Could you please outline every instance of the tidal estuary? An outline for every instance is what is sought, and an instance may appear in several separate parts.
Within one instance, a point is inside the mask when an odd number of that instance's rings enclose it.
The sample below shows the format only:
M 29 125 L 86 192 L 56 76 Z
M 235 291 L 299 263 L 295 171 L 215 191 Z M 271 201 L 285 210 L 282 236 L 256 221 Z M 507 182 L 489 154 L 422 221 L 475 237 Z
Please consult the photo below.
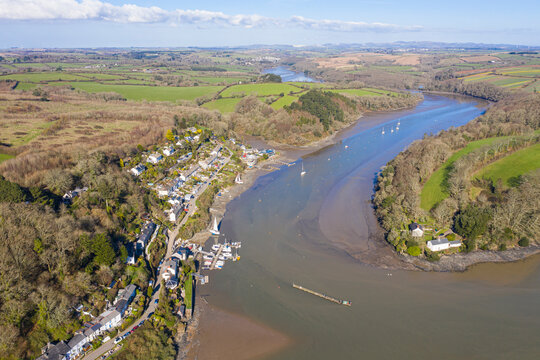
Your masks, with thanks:
M 274 352 L 264 354 L 264 359 L 491 359 L 540 359 L 540 306 L 540 257 L 534 257 L 518 263 L 477 265 L 465 273 L 440 273 L 400 270 L 399 260 L 385 243 L 370 205 L 376 171 L 411 143 L 424 135 L 467 123 L 482 113 L 486 106 L 470 99 L 425 95 L 425 100 L 413 109 L 382 114 L 367 114 L 355 125 L 339 135 L 336 143 L 298 160 L 296 164 L 260 177 L 252 187 L 229 204 L 222 225 L 222 233 L 229 240 L 242 242 L 241 261 L 225 265 L 224 270 L 212 272 L 210 285 L 198 286 L 198 293 L 212 307 L 243 316 L 273 329 L 290 340 Z M 292 282 L 352 302 L 352 307 L 338 305 L 293 288 Z M 235 324 L 219 323 L 203 315 L 200 325 L 201 329 L 217 326 L 224 333 Z M 201 336 L 200 347 L 214 347 L 213 351 L 219 353 L 222 340 Z M 229 350 L 242 342 L 241 337 L 226 342 Z M 224 360 L 235 357 L 224 348 L 219 358 Z M 302 163 L 307 174 L 300 177 Z

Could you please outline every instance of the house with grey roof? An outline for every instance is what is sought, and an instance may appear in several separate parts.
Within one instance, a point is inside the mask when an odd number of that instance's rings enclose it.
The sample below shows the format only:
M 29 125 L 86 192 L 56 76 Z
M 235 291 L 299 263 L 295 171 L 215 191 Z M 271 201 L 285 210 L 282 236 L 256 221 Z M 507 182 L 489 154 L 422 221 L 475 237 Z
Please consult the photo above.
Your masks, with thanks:
M 450 248 L 459 247 L 462 245 L 461 241 L 457 240 L 453 241 L 450 241 L 446 238 L 439 238 L 437 239 L 431 240 L 427 242 L 427 246 L 429 250 L 434 251 L 440 251 L 445 250 Z
M 83 333 L 77 333 L 68 343 L 68 347 L 69 345 L 70 349 L 68 353 L 69 358 L 73 358 L 77 356 L 82 353 L 85 346 L 86 346 L 88 342 L 86 336 L 85 337 Z
M 121 319 L 122 319 L 120 312 L 119 312 L 115 309 L 111 310 L 108 310 L 101 315 L 100 317 L 99 322 L 102 326 L 101 328 L 104 330 L 108 330 L 113 328 L 117 326 L 121 323 Z
M 151 239 L 154 232 L 156 228 L 156 224 L 152 222 L 148 222 L 143 228 L 136 243 L 137 248 L 137 252 L 136 256 L 138 257 L 143 252 L 145 248 L 148 244 Z
M 413 237 L 422 237 L 424 233 L 424 231 L 423 226 L 417 223 L 413 223 L 409 225 L 409 228 Z
M 68 345 L 63 341 L 61 341 L 56 344 L 49 343 L 42 348 L 42 355 L 36 359 L 39 360 L 66 360 L 68 357 L 68 353 L 70 349 Z
M 137 285 L 131 284 L 127 286 L 127 287 L 120 291 L 114 303 L 115 305 L 121 300 L 125 300 L 129 303 L 132 301 L 136 294 Z

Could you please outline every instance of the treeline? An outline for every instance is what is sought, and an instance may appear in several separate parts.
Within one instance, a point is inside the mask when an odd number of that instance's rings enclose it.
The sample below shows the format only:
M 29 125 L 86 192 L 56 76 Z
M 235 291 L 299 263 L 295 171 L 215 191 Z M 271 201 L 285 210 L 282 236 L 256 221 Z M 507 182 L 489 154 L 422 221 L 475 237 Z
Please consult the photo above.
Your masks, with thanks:
M 499 101 L 504 99 L 510 97 L 511 93 L 503 88 L 486 82 L 464 82 L 463 80 L 454 78 L 452 74 L 448 72 L 435 74 L 435 80 L 427 83 L 424 87 L 425 90 L 432 91 L 451 92 L 484 99 L 491 101 Z
M 261 136 L 265 139 L 285 144 L 302 145 L 315 141 L 327 136 L 357 120 L 362 113 L 369 110 L 388 110 L 413 106 L 421 100 L 421 95 L 411 94 L 401 94 L 395 97 L 387 96 L 362 97 L 338 94 L 319 90 L 311 90 L 301 96 L 298 101 L 283 109 L 276 110 L 253 96 L 246 97 L 238 103 L 235 112 L 222 118 L 227 121 L 228 130 L 238 134 Z
M 503 183 L 470 179 L 474 171 L 510 152 L 537 143 L 540 137 L 533 132 L 540 128 L 540 95 L 531 95 L 525 98 L 503 100 L 488 110 L 485 114 L 461 127 L 451 129 L 415 142 L 386 165 L 379 174 L 373 200 L 381 226 L 387 231 L 387 240 L 400 252 L 404 252 L 409 248 L 421 244 L 409 235 L 408 226 L 411 222 L 432 223 L 438 229 L 449 227 L 465 238 L 466 250 L 485 249 L 504 249 L 517 245 L 524 246 L 530 242 L 537 242 L 540 237 L 540 211 L 539 190 L 540 172 L 521 177 L 506 187 Z M 509 136 L 475 150 L 455 161 L 446 175 L 443 183 L 447 197 L 427 212 L 420 207 L 420 194 L 423 186 L 433 173 L 438 168 L 455 152 L 475 140 L 504 136 Z M 471 185 L 481 189 L 477 196 L 471 196 Z
M 143 289 L 147 287 L 148 275 L 145 271 L 125 272 L 125 263 L 127 252 L 125 245 L 133 240 L 142 225 L 142 214 L 160 210 L 154 198 L 134 182 L 128 174 L 120 168 L 118 157 L 98 152 L 75 158 L 68 158 L 70 165 L 46 170 L 39 183 L 32 187 L 24 187 L 0 177 L 0 271 L 3 275 L 0 280 L 0 358 L 33 358 L 40 353 L 40 348 L 48 342 L 69 339 L 72 333 L 82 327 L 82 319 L 76 316 L 74 308 L 78 303 L 92 310 L 94 317 L 116 296 L 117 289 L 108 290 L 107 286 L 115 279 L 121 278 L 123 287 L 133 282 Z M 77 187 L 89 187 L 87 191 L 73 198 L 71 206 L 61 202 L 63 193 Z

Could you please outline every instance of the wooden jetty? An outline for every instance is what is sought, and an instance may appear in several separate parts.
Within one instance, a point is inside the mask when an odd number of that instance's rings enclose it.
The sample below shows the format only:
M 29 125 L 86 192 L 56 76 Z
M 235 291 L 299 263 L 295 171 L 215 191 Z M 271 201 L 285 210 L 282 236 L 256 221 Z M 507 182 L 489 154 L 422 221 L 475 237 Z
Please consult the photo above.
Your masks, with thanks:
M 224 246 L 222 245 L 224 244 L 220 244 L 220 246 L 213 260 L 212 261 L 210 268 L 210 270 L 214 270 L 217 262 L 219 260 L 219 256 L 220 256 Z
M 322 298 L 329 301 L 339 304 L 348 306 L 352 306 L 350 301 L 337 299 L 327 295 L 314 291 L 293 283 L 292 286 L 295 288 L 311 294 Z

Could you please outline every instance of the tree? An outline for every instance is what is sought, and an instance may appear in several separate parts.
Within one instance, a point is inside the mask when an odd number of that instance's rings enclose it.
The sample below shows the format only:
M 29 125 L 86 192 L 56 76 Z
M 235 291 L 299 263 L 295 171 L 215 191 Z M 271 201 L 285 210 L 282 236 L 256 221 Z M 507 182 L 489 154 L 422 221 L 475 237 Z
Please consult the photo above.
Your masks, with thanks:
M 22 188 L 18 184 L 10 182 L 0 175 L 0 202 L 14 202 L 12 203 L 22 202 L 26 200 L 26 196 Z
M 175 137 L 171 129 L 168 129 L 165 136 L 167 140 L 168 140 L 172 142 L 175 140 Z
M 487 225 L 491 218 L 491 215 L 489 210 L 485 208 L 481 208 L 475 205 L 471 204 L 468 207 L 457 215 L 454 224 L 455 231 L 460 235 L 472 241 L 485 232 L 487 228 Z
M 82 241 L 86 247 L 94 256 L 93 260 L 95 264 L 100 265 L 104 265 L 111 266 L 115 260 L 116 256 L 114 249 L 109 238 L 106 234 L 102 233 L 96 235 L 90 239 L 85 236 L 82 237 Z
M 53 169 L 48 172 L 44 178 L 44 182 L 50 190 L 59 194 L 62 194 L 70 190 L 73 186 L 73 177 L 70 173 L 65 170 L 61 169 Z

